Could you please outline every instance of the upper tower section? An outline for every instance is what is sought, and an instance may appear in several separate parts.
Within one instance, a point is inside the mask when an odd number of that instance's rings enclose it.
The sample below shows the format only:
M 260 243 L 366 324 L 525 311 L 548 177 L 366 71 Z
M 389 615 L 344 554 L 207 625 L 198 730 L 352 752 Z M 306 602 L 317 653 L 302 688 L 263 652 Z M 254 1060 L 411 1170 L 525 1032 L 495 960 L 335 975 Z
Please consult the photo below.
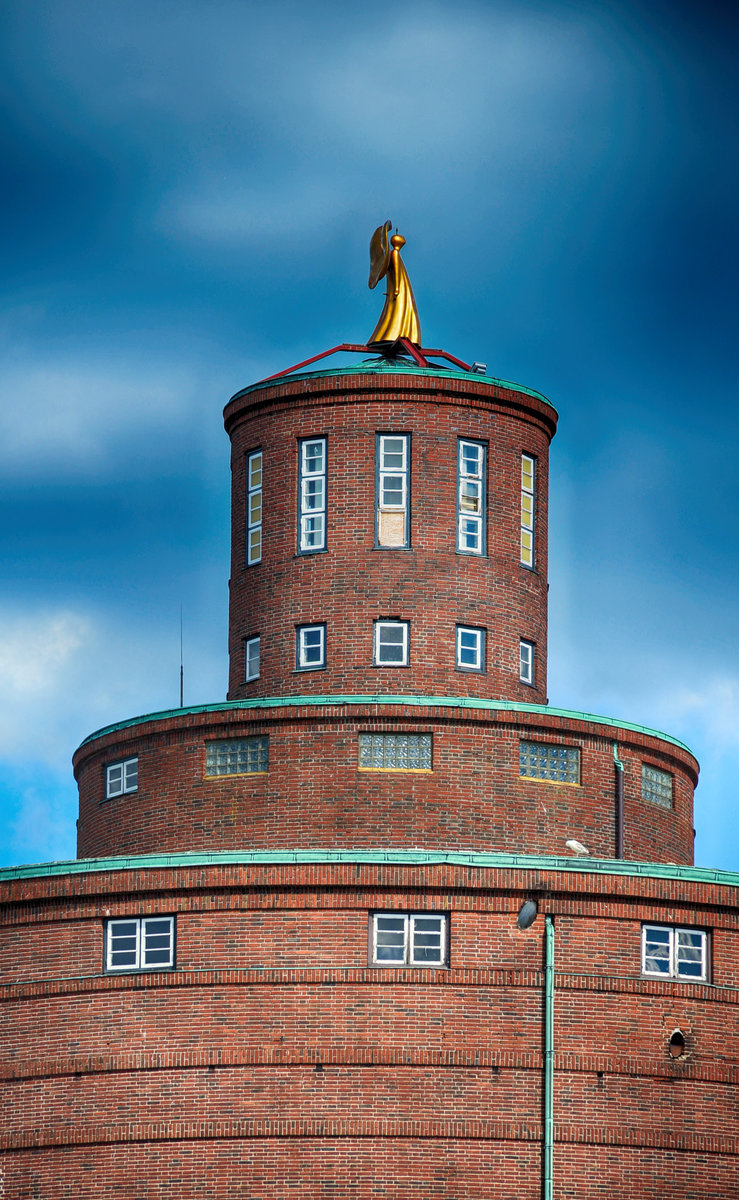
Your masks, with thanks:
M 373 237 L 373 275 L 389 280 L 383 313 L 367 346 L 340 347 L 355 354 L 353 365 L 334 370 L 292 370 L 236 393 L 225 409 L 225 424 L 232 443 L 232 551 L 229 636 L 229 699 L 302 694 L 438 694 L 545 703 L 547 695 L 547 575 L 548 453 L 558 414 L 537 392 L 491 378 L 442 352 L 420 349 L 418 314 L 401 254 L 402 237 L 383 242 L 384 226 Z

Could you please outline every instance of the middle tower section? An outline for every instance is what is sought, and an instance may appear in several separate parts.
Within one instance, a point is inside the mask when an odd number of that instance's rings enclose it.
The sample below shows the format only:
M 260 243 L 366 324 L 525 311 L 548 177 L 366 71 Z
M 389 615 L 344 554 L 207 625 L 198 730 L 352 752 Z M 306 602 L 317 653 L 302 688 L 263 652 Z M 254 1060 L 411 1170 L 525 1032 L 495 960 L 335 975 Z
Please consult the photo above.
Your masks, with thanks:
M 347 372 L 322 372 L 259 385 L 236 394 L 225 409 L 225 423 L 232 442 L 232 552 L 229 633 L 229 699 L 308 694 L 445 695 L 546 704 L 548 449 L 556 424 L 556 410 L 538 394 L 469 374 L 365 368 Z

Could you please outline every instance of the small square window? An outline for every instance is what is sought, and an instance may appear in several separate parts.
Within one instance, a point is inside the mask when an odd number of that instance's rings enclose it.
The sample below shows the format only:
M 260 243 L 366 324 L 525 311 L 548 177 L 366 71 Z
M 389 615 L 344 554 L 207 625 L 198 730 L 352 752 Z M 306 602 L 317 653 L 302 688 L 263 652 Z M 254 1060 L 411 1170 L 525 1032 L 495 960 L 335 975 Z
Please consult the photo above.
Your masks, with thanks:
M 520 645 L 520 681 L 528 685 L 534 686 L 534 656 L 535 650 L 534 643 L 521 638 Z
M 485 668 L 485 629 L 457 626 L 456 631 L 456 665 L 458 669 L 479 672 L 483 672 Z
M 267 772 L 269 763 L 269 736 L 255 736 L 247 738 L 210 741 L 206 743 L 206 753 L 205 772 L 206 776 L 226 776 Z
M 523 777 L 535 780 L 574 784 L 580 784 L 580 753 L 579 748 L 548 743 L 536 743 L 521 741 L 519 775 Z
M 396 621 L 375 621 L 374 656 L 375 665 L 382 666 L 408 666 L 409 626 L 408 622 Z
M 701 981 L 708 980 L 708 938 L 706 932 L 694 929 L 644 925 L 642 929 L 642 974 L 657 977 Z
M 372 928 L 372 961 L 374 965 L 387 966 L 442 966 L 447 964 L 447 916 L 436 914 L 375 913 L 373 917 Z
M 325 624 L 301 626 L 297 628 L 297 641 L 296 670 L 312 670 L 322 668 L 326 666 L 325 641 Z
M 138 756 L 106 766 L 106 798 L 112 798 L 137 791 L 138 785 Z
M 359 766 L 360 770 L 427 771 L 432 770 L 432 734 L 389 734 L 373 733 L 359 735 Z
M 260 674 L 260 637 L 256 636 L 246 640 L 245 645 L 245 681 L 248 682 L 258 679 Z
M 643 799 L 665 808 L 671 809 L 673 805 L 673 778 L 670 773 L 645 763 L 642 763 L 642 786 L 641 795 Z
M 108 920 L 105 924 L 105 970 L 109 972 L 168 969 L 174 966 L 174 916 Z

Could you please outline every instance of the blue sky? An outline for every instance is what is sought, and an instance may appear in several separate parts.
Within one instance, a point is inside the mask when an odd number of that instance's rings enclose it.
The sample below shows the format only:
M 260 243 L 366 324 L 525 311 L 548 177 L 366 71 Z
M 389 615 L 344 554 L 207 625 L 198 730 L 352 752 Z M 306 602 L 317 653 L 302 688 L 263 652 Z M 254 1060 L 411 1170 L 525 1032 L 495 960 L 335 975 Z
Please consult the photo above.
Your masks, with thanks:
M 737 13 L 734 5 L 656 0 L 646 3 L 409 3 L 402 6 L 202 0 L 6 0 L 0 9 L 1 186 L 0 477 L 2 484 L 0 631 L 0 797 L 3 864 L 73 857 L 76 792 L 69 759 L 84 735 L 108 722 L 178 704 L 179 608 L 183 604 L 187 704 L 225 698 L 229 499 L 228 447 L 220 411 L 235 390 L 344 340 L 365 340 L 379 315 L 378 296 L 366 289 L 369 233 L 387 217 L 401 228 L 426 343 L 487 364 L 490 373 L 543 391 L 561 412 L 552 456 L 549 697 L 552 704 L 628 719 L 670 732 L 690 744 L 703 765 L 696 803 L 696 862 L 739 870 L 735 763 L 739 754 L 739 660 L 737 324 Z

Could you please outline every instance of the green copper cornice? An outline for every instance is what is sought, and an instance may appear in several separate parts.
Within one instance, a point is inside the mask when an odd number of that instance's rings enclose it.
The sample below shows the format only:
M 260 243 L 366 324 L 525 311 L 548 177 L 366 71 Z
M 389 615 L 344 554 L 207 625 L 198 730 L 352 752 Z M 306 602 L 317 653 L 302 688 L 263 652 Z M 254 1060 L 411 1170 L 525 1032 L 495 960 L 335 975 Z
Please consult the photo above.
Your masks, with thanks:
M 333 377 L 348 377 L 360 375 L 397 375 L 429 378 L 434 377 L 440 380 L 460 380 L 470 383 L 478 383 L 482 382 L 494 387 L 499 387 L 533 397 L 556 411 L 551 401 L 538 391 L 519 384 L 487 375 L 457 370 L 448 370 L 436 367 L 423 368 L 410 364 L 403 365 L 395 361 L 379 359 L 346 367 L 292 373 L 252 384 L 238 391 L 230 398 L 227 407 L 236 400 L 257 391 L 269 389 L 298 380 L 315 380 Z
M 373 694 L 349 694 L 345 695 L 306 695 L 245 699 L 171 709 L 131 718 L 104 727 L 90 734 L 80 745 L 79 750 L 100 737 L 145 723 L 210 713 L 288 708 L 366 706 L 378 705 L 391 707 L 440 708 L 468 709 L 506 713 L 527 713 L 606 726 L 657 738 L 671 744 L 692 755 L 690 748 L 674 737 L 641 725 L 604 716 L 543 705 L 467 697 Z
M 91 874 L 98 872 L 128 871 L 152 869 L 239 865 L 340 864 L 391 864 L 410 867 L 448 864 L 474 868 L 569 873 L 574 874 L 670 880 L 694 883 L 712 883 L 739 888 L 739 873 L 710 868 L 633 861 L 591 859 L 511 853 L 389 849 L 296 849 L 292 850 L 265 850 L 203 851 L 111 857 L 53 862 L 0 869 L 0 882 L 37 877 Z

